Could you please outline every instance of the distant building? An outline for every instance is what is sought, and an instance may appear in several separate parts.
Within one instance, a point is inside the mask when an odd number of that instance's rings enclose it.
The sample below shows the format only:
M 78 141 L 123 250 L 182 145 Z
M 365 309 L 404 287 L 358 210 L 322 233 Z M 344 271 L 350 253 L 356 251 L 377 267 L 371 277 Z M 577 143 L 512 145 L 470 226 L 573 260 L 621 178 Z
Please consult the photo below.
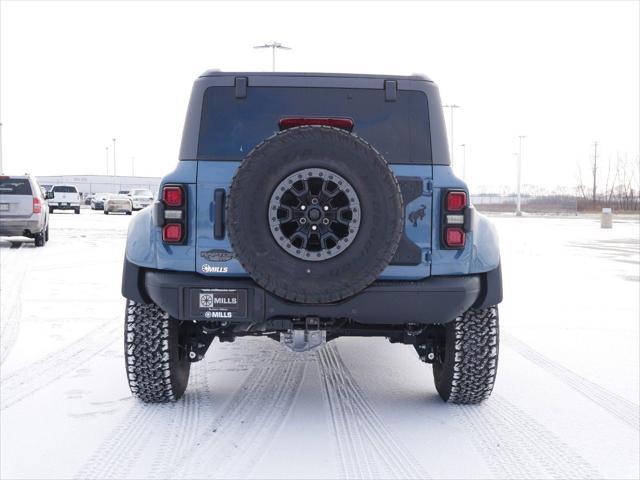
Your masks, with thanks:
M 58 176 L 37 176 L 37 180 L 41 186 L 49 189 L 52 185 L 61 184 L 75 185 L 80 193 L 85 196 L 97 193 L 117 193 L 120 191 L 128 191 L 135 188 L 143 188 L 151 190 L 156 198 L 160 182 L 160 177 L 121 176 L 101 175 L 62 175 Z

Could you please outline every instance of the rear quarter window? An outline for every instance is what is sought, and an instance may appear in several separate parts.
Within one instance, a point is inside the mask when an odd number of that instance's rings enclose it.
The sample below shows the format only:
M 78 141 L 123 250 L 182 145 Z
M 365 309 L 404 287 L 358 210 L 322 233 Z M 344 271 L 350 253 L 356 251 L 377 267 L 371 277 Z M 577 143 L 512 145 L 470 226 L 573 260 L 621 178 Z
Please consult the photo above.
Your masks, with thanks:
M 423 92 L 399 90 L 396 101 L 385 101 L 384 89 L 360 89 L 301 87 L 248 87 L 246 98 L 236 98 L 234 87 L 209 87 L 204 94 L 198 145 L 198 160 L 241 160 L 260 142 L 279 131 L 279 119 L 286 117 L 330 117 L 351 118 L 354 123 L 353 133 L 370 143 L 391 163 L 431 163 L 431 152 L 427 98 Z
M 30 183 L 28 179 L 20 179 L 4 178 L 0 180 L 0 195 L 32 195 L 32 191 Z

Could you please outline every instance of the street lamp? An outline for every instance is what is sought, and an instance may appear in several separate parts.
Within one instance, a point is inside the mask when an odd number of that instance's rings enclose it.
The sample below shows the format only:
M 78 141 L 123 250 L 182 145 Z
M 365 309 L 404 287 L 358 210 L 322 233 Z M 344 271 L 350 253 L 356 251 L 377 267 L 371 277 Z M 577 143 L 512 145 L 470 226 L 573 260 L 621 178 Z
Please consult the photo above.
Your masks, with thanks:
M 285 46 L 280 43 L 273 41 L 273 42 L 262 45 L 255 46 L 252 48 L 257 49 L 262 49 L 271 48 L 272 50 L 272 71 L 275 72 L 275 53 L 276 49 L 291 50 L 291 48 Z
M 454 152 L 454 109 L 461 108 L 459 105 L 453 104 L 448 105 L 444 105 L 441 107 L 450 109 L 450 128 L 451 132 L 450 139 L 450 147 L 451 163 L 453 166 Z
M 113 154 L 114 172 L 114 176 L 116 176 L 116 138 L 114 138 L 112 139 L 113 143 Z
M 516 216 L 522 216 L 521 207 L 521 179 L 522 157 L 522 140 L 527 136 L 521 135 L 517 138 L 519 138 L 519 150 L 517 155 L 518 159 L 517 166 L 517 199 L 516 212 Z
M 2 123 L 0 123 L 0 174 L 4 173 L 3 172 L 2 150 Z
M 105 147 L 106 161 L 106 174 L 108 177 L 108 173 L 109 155 L 109 147 L 107 146 Z
M 460 144 L 460 148 L 461 146 L 463 150 L 463 169 L 462 176 L 465 181 L 466 181 L 466 166 L 467 168 L 466 159 L 466 144 Z

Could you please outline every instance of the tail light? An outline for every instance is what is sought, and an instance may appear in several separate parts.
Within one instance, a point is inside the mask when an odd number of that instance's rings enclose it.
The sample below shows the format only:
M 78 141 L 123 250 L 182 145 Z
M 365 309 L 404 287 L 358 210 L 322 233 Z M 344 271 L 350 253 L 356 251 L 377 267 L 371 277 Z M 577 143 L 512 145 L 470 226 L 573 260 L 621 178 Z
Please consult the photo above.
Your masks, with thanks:
M 186 218 L 187 204 L 187 197 L 185 188 L 181 185 L 165 185 L 162 189 L 162 212 L 161 225 L 163 242 L 171 244 L 182 244 L 186 243 L 187 222 Z
M 39 198 L 37 197 L 33 197 L 33 213 L 36 214 L 41 213 L 42 204 Z
M 354 124 L 353 120 L 348 118 L 318 118 L 296 117 L 280 118 L 279 125 L 280 130 L 284 130 L 289 128 L 302 126 L 315 125 L 320 125 L 333 127 L 343 129 L 351 132 L 353 128 Z
M 162 197 L 167 207 L 181 207 L 184 202 L 184 194 L 182 186 L 164 186 L 163 189 L 163 193 Z
M 466 207 L 467 203 L 467 197 L 466 192 L 462 191 L 448 191 L 446 195 L 446 209 L 449 211 L 455 212 L 462 211 Z
M 442 246 L 446 249 L 464 249 L 466 242 L 466 232 L 469 231 L 470 223 L 470 212 L 468 206 L 468 200 L 467 193 L 462 190 L 445 190 L 443 196 L 441 215 Z
M 179 243 L 182 241 L 183 233 L 183 229 L 182 224 L 178 223 L 169 223 L 163 226 L 162 233 L 163 241 L 167 243 Z

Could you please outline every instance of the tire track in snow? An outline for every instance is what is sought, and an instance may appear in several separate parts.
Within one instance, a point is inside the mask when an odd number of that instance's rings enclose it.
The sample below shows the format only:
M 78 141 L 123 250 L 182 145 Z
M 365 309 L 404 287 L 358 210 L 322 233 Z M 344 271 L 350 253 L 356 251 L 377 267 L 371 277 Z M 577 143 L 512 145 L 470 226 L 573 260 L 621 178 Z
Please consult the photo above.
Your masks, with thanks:
M 1 389 L 0 396 L 0 410 L 4 410 L 21 401 L 82 365 L 91 358 L 110 346 L 122 334 L 120 325 L 116 325 L 112 319 L 101 324 L 79 339 L 58 351 L 52 353 L 37 361 L 23 367 L 0 380 Z
M 214 403 L 206 376 L 206 366 L 192 366 L 188 388 L 182 400 L 174 405 L 176 411 L 172 412 L 170 425 L 167 432 L 163 436 L 161 444 L 156 453 L 152 462 L 148 477 L 152 479 L 165 479 L 169 477 L 169 472 L 187 455 L 194 449 L 199 435 L 199 431 L 207 428 L 211 419 Z
M 206 433 L 202 435 L 190 455 L 184 457 L 182 462 L 176 464 L 168 476 L 180 478 L 247 478 L 261 459 L 286 418 L 294 402 L 303 379 L 307 363 L 311 357 L 309 354 L 298 354 L 281 350 L 272 353 L 272 357 L 254 368 L 233 396 L 229 399 L 227 406 L 209 427 Z
M 428 478 L 428 474 L 419 462 L 396 440 L 391 432 L 384 424 L 349 371 L 341 357 L 336 345 L 329 343 L 319 353 L 320 367 L 330 411 L 344 478 Z
M 146 478 L 167 478 L 167 471 L 172 462 L 178 459 L 188 451 L 189 447 L 193 448 L 192 431 L 197 429 L 201 397 L 201 392 L 192 393 L 188 391 L 180 402 L 164 404 L 146 404 L 132 397 L 132 405 L 118 425 L 111 431 L 89 459 L 80 469 L 74 478 L 79 479 L 106 479 L 139 478 L 142 474 L 138 470 L 140 465 L 151 467 L 142 476 Z M 196 369 L 190 379 L 190 388 L 199 390 L 202 382 L 202 376 Z M 142 455 L 155 449 L 152 461 Z
M 503 334 L 502 338 L 508 346 L 523 357 L 557 378 L 575 391 L 604 409 L 635 430 L 640 430 L 640 407 L 632 402 L 585 378 L 541 354 L 525 343 L 509 334 Z
M 2 365 L 9 354 L 17 339 L 19 332 L 22 315 L 23 287 L 24 283 L 30 264 L 27 262 L 19 263 L 16 259 L 17 254 L 14 249 L 12 252 L 2 252 L 2 264 L 3 270 L 0 274 L 0 302 L 2 306 L 0 309 L 0 365 Z M 7 285 L 11 286 L 10 292 L 7 292 Z M 16 249 L 22 248 L 21 242 Z
M 586 479 L 603 477 L 588 462 L 532 417 L 495 393 L 489 400 L 481 405 L 465 406 L 454 406 L 473 432 L 471 438 L 480 456 L 484 458 L 493 475 L 497 478 L 513 479 L 528 478 L 575 478 Z

